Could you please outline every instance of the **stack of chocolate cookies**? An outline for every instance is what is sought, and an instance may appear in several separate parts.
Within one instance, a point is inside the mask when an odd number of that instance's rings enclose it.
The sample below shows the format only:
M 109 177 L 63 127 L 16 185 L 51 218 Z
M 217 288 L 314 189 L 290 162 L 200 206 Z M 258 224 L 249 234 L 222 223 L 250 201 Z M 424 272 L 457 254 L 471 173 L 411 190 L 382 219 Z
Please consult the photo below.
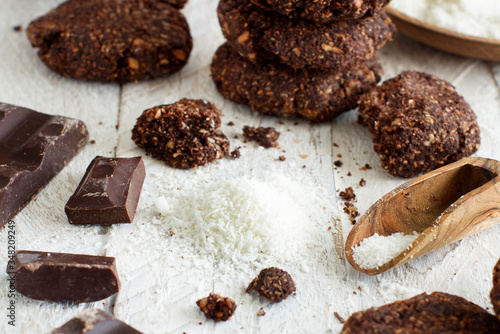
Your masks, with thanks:
M 211 70 L 213 79 L 219 92 L 231 101 L 249 105 L 253 110 L 267 114 L 283 117 L 302 116 L 316 122 L 327 121 L 355 107 L 359 96 L 377 84 L 383 72 L 375 52 L 393 38 L 396 31 L 388 16 L 381 10 L 390 0 L 347 0 L 343 1 L 323 0 L 221 0 L 218 7 L 218 18 L 227 42 L 218 49 L 214 57 Z

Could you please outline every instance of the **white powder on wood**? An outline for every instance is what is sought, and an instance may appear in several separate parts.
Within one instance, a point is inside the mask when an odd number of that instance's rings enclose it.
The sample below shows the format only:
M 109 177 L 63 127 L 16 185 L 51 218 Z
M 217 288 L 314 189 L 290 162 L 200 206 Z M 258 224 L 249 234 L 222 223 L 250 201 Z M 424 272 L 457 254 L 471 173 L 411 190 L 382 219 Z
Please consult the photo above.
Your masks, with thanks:
M 372 236 L 361 241 L 361 242 L 357 247 L 353 248 L 353 260 L 362 268 L 367 269 L 378 268 L 388 262 L 409 247 L 420 234 L 414 232 L 413 234 L 405 235 L 402 233 L 397 233 L 387 236 L 381 236 L 376 233 Z
M 242 263 L 283 262 L 299 257 L 308 244 L 315 244 L 310 234 L 317 232 L 308 215 L 307 206 L 311 207 L 309 201 L 314 200 L 315 196 L 299 185 L 283 177 L 276 177 L 270 182 L 265 182 L 254 179 L 244 178 L 220 181 L 208 186 L 169 191 L 168 196 L 159 197 L 155 203 L 155 211 L 160 215 L 159 219 L 167 235 L 173 231 L 173 237 L 180 237 L 189 244 L 195 253 L 206 255 L 225 262 Z
M 469 0 L 392 0 L 391 7 L 409 16 L 428 23 L 450 30 L 460 33 L 473 36 L 488 38 L 500 39 L 500 0 L 477 0 L 473 1 Z

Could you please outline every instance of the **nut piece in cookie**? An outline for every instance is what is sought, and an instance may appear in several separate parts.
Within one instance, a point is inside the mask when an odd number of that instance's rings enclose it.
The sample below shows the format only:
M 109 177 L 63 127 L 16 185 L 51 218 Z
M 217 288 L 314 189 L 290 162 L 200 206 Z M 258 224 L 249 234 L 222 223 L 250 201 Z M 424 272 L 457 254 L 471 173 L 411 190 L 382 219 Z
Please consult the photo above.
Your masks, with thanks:
M 382 160 L 382 166 L 391 174 L 403 177 L 412 177 L 466 157 L 477 151 L 480 145 L 479 127 L 476 120 L 476 116 L 462 96 L 457 93 L 451 84 L 432 75 L 413 71 L 407 71 L 392 79 L 385 82 L 380 86 L 361 96 L 359 103 L 359 123 L 368 126 L 372 136 L 375 150 Z
M 273 10 L 293 18 L 303 18 L 321 23 L 325 23 L 337 20 L 356 20 L 366 16 L 370 16 L 379 11 L 388 4 L 391 0 L 346 0 L 342 1 L 322 0 L 249 0 L 255 4 Z
M 39 48 L 38 56 L 52 70 L 64 76 L 79 79 L 106 82 L 127 82 L 165 76 L 178 71 L 187 63 L 192 47 L 192 40 L 189 27 L 183 15 L 175 8 L 161 0 L 68 0 L 45 15 L 31 22 L 26 33 L 33 47 Z
M 255 128 L 257 127 L 243 126 L 243 133 L 245 138 L 256 141 L 260 145 L 266 148 L 277 147 L 280 145 L 277 140 L 281 134 L 271 127 L 266 128 L 262 127 Z
M 176 168 L 194 168 L 223 157 L 229 154 L 229 142 L 227 138 L 221 131 L 221 113 L 212 103 L 202 100 L 183 99 L 173 104 L 157 106 L 146 110 L 141 115 L 132 131 L 132 139 L 139 147 L 144 148 L 149 155 L 165 162 L 169 165 Z
M 275 267 L 271 267 L 262 270 L 259 274 L 249 285 L 246 290 L 247 294 L 255 290 L 258 295 L 265 297 L 274 303 L 278 303 L 287 298 L 291 294 L 296 291 L 296 286 L 291 276 L 285 271 Z
M 231 299 L 227 297 L 222 297 L 221 295 L 217 294 L 210 293 L 209 296 L 198 300 L 196 303 L 200 309 L 205 315 L 208 319 L 212 319 L 217 322 L 218 321 L 226 321 L 230 319 L 234 313 L 236 307 L 236 303 Z
M 490 296 L 493 307 L 493 308 L 499 319 L 500 319 L 500 260 L 499 260 L 496 265 L 493 271 L 493 287 L 491 291 Z
M 374 57 L 376 51 L 380 49 L 385 43 L 393 38 L 396 30 L 390 19 L 384 12 L 380 12 L 373 16 L 354 21 L 338 21 L 327 24 L 320 25 L 304 20 L 293 20 L 280 14 L 270 11 L 266 11 L 252 4 L 247 0 L 221 0 L 218 7 L 218 15 L 223 34 L 232 48 L 244 57 L 253 62 L 261 62 L 271 60 L 277 60 L 293 68 L 300 69 L 334 69 L 340 71 L 365 61 Z
M 295 70 L 277 62 L 253 63 L 242 57 L 226 43 L 219 48 L 214 56 L 211 68 L 212 78 L 219 92 L 228 99 L 234 102 L 249 105 L 252 110 L 273 116 L 286 117 L 302 116 L 315 122 L 329 121 L 342 113 L 355 108 L 358 97 L 376 85 L 382 73 L 381 67 L 376 57 L 370 59 L 342 72 L 333 70 Z
M 477 305 L 460 297 L 440 292 L 429 294 L 424 293 L 409 299 L 355 313 L 351 315 L 344 325 L 341 334 L 363 334 L 396 333 L 426 334 L 431 333 L 472 333 L 483 334 L 500 333 L 500 321 L 494 316 Z

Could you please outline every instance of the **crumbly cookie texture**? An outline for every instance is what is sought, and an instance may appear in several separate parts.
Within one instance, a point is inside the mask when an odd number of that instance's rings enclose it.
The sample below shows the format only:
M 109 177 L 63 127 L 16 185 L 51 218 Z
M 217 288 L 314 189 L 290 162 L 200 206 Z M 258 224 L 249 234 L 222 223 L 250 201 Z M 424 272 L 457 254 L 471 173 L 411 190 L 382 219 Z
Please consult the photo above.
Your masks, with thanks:
M 385 82 L 380 86 L 361 96 L 359 103 L 359 123 L 368 126 L 373 138 L 374 148 L 381 158 L 383 167 L 391 174 L 403 177 L 412 177 L 466 157 L 477 151 L 480 145 L 480 133 L 475 114 L 462 96 L 458 94 L 453 86 L 447 82 L 429 74 L 413 71 L 407 71 L 392 79 Z
M 78 79 L 105 82 L 128 82 L 169 75 L 180 70 L 187 63 L 192 47 L 192 40 L 187 22 L 182 14 L 175 8 L 160 0 L 68 0 L 45 15 L 31 22 L 26 33 L 33 47 L 39 48 L 38 56 L 52 70 L 64 76 Z
M 496 265 L 493 271 L 493 287 L 491 291 L 490 296 L 493 307 L 493 308 L 499 319 L 500 321 L 500 260 L 499 260 Z
M 266 114 L 281 117 L 292 117 L 301 116 L 316 122 L 329 121 L 341 114 L 356 107 L 356 102 L 360 94 L 364 93 L 376 85 L 383 71 L 376 57 L 358 66 L 343 72 L 328 70 L 319 71 L 309 70 L 295 70 L 276 62 L 260 63 L 253 63 L 242 57 L 226 43 L 218 49 L 213 59 L 211 70 L 213 80 L 219 92 L 228 99 L 234 102 L 249 105 L 252 110 Z
M 221 131 L 221 113 L 212 103 L 202 100 L 183 99 L 173 104 L 157 106 L 146 110 L 141 115 L 132 131 L 132 139 L 139 147 L 144 148 L 150 156 L 164 161 L 172 167 L 186 169 L 204 165 L 229 154 L 229 142 L 227 138 Z
M 256 141 L 260 146 L 267 148 L 275 147 L 279 147 L 279 143 L 277 141 L 281 133 L 277 131 L 271 127 L 257 127 L 243 126 L 243 133 L 245 138 Z
M 171 5 L 176 8 L 180 9 L 184 7 L 186 4 L 188 0 L 160 0 L 167 3 Z M 156 0 L 152 0 L 154 1 Z
M 494 316 L 477 305 L 460 297 L 440 292 L 429 294 L 424 293 L 409 299 L 355 313 L 351 315 L 344 325 L 341 334 L 366 334 L 399 333 L 423 334 L 436 333 L 470 333 L 483 334 L 500 333 L 500 321 Z
M 241 55 L 253 62 L 260 62 L 270 60 L 277 60 L 293 68 L 322 69 L 335 69 L 339 71 L 348 68 L 372 58 L 377 50 L 394 37 L 396 31 L 388 16 L 383 11 L 373 16 L 350 22 L 344 21 L 333 22 L 329 24 L 320 25 L 304 20 L 295 20 L 271 11 L 266 11 L 259 7 L 252 4 L 247 0 L 221 0 L 218 7 L 218 17 L 224 35 L 230 45 Z
M 247 294 L 255 290 L 259 296 L 263 296 L 274 303 L 278 303 L 288 298 L 288 296 L 296 291 L 296 286 L 291 276 L 285 271 L 275 267 L 271 267 L 262 270 L 259 274 L 249 285 L 246 290 Z
M 366 16 L 371 16 L 379 11 L 388 4 L 391 0 L 346 0 L 342 1 L 332 0 L 250 0 L 251 2 L 264 8 L 270 9 L 293 18 L 301 18 L 310 20 L 321 23 L 325 23 L 337 20 L 356 20 Z
M 220 294 L 216 294 L 210 293 L 209 296 L 198 300 L 196 303 L 200 309 L 208 319 L 212 319 L 217 322 L 218 321 L 226 321 L 230 319 L 234 313 L 236 308 L 236 303 L 231 298 L 221 296 Z

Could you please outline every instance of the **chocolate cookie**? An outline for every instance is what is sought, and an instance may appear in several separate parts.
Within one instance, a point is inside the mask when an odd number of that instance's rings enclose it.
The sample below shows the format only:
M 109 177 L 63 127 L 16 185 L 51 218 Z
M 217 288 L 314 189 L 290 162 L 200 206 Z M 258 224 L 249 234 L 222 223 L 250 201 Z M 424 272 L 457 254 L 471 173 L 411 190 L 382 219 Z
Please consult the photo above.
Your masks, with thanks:
M 281 269 L 275 267 L 271 267 L 262 270 L 257 277 L 255 277 L 249 285 L 246 290 L 247 293 L 251 293 L 252 291 L 256 291 L 257 295 L 265 297 L 274 303 L 278 303 L 288 298 L 288 296 L 296 291 L 296 286 L 292 278 L 289 273 Z
M 383 167 L 391 174 L 403 177 L 412 177 L 468 156 L 477 151 L 480 145 L 479 129 L 476 120 L 476 116 L 462 96 L 457 93 L 452 85 L 432 75 L 413 71 L 407 71 L 375 88 L 361 97 L 359 103 L 359 122 L 368 126 L 373 138 L 375 151 L 380 155 Z
M 379 11 L 388 4 L 391 0 L 346 0 L 342 1 L 332 0 L 250 0 L 251 2 L 264 8 L 270 9 L 293 18 L 301 18 L 323 23 L 338 20 L 356 20 L 366 16 L 370 16 Z
M 209 101 L 183 99 L 173 104 L 157 106 L 146 110 L 141 115 L 132 131 L 132 140 L 140 147 L 145 149 L 147 153 L 153 157 L 164 161 L 169 165 L 176 168 L 194 168 L 223 157 L 229 154 L 229 142 L 226 136 L 220 130 L 221 122 L 220 118 L 221 112 Z
M 177 9 L 160 0 L 69 0 L 45 15 L 33 21 L 27 29 L 28 37 L 33 46 L 39 48 L 38 55 L 49 68 L 62 75 L 78 79 L 108 82 L 125 82 L 141 80 L 149 78 L 165 76 L 180 70 L 187 63 L 192 47 L 192 41 L 188 25 L 184 17 Z
M 341 334 L 371 334 L 394 333 L 428 334 L 449 333 L 458 333 L 465 334 L 469 333 L 484 334 L 500 333 L 500 323 L 498 319 L 477 305 L 460 297 L 440 292 L 435 292 L 429 295 L 424 293 L 409 299 L 355 313 L 351 315 L 344 325 Z
M 292 20 L 287 17 L 271 11 L 266 11 L 252 4 L 247 0 L 221 0 L 218 7 L 218 15 L 224 36 L 233 48 L 241 55 L 254 62 L 258 61 L 277 60 L 291 67 L 299 69 L 333 69 L 342 70 L 353 66 L 372 58 L 377 50 L 394 37 L 395 33 L 395 28 L 386 14 L 381 12 L 374 16 L 351 22 L 341 21 L 323 25 L 317 25 L 311 22 L 303 20 Z
M 491 300 L 493 307 L 493 308 L 499 319 L 500 319 L 500 260 L 499 260 L 496 265 L 493 271 L 493 287 L 490 294 Z
M 318 71 L 314 70 L 296 70 L 277 63 L 253 63 L 240 56 L 226 43 L 219 48 L 214 57 L 211 69 L 213 79 L 219 92 L 228 99 L 234 102 L 248 105 L 254 110 L 265 114 L 283 117 L 303 116 L 315 122 L 328 121 L 342 113 L 356 107 L 356 102 L 359 95 L 373 87 L 379 81 L 382 70 L 376 58 L 343 73 L 331 70 Z

